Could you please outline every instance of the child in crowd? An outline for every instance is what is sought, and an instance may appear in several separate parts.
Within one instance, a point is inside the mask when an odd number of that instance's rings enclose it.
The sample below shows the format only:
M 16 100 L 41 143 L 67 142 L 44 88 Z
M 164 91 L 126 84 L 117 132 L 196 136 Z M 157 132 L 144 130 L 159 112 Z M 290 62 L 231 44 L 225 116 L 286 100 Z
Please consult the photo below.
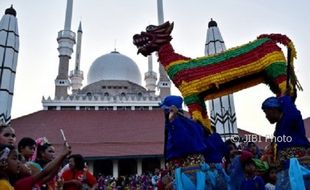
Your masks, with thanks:
M 244 172 L 245 172 L 245 179 L 242 181 L 240 190 L 265 190 L 265 184 L 262 178 L 261 177 L 256 175 L 256 168 L 255 163 L 251 158 L 246 160 L 242 163 Z
M 7 125 L 0 125 L 0 144 L 6 144 L 13 145 L 14 147 L 16 140 L 15 130 L 11 127 Z
M 247 145 L 247 150 L 251 152 L 253 154 L 253 158 L 254 158 L 258 159 L 262 156 L 260 151 L 258 147 L 255 142 L 248 142 Z
M 42 169 L 39 165 L 32 161 L 32 158 L 36 150 L 36 144 L 35 140 L 29 137 L 23 137 L 18 143 L 18 151 L 20 154 L 20 160 L 22 164 L 22 168 L 21 175 L 32 175 L 36 173 L 39 173 Z
M 32 159 L 32 157 L 35 152 L 36 148 L 36 144 L 35 140 L 29 137 L 23 137 L 18 143 L 18 150 L 21 155 L 23 160 L 21 161 L 26 162 L 33 160 Z
M 266 174 L 265 180 L 266 182 L 265 189 L 268 190 L 275 190 L 275 186 L 277 178 L 277 171 L 275 167 L 270 167 L 267 173 Z

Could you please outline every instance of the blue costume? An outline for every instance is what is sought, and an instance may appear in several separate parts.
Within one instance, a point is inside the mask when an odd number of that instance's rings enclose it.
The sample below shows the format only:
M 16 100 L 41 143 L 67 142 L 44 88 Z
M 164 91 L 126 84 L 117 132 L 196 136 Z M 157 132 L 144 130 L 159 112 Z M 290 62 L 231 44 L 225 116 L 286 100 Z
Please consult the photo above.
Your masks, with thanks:
M 175 170 L 175 187 L 179 190 L 211 190 L 220 189 L 224 190 L 229 188 L 227 186 L 229 179 L 221 165 L 222 159 L 228 150 L 227 146 L 222 140 L 219 134 L 214 133 L 208 136 L 204 134 L 203 126 L 191 119 L 184 116 L 183 114 L 182 107 L 183 99 L 178 96 L 167 96 L 160 105 L 164 110 L 166 119 L 165 126 L 165 159 L 168 161 L 167 166 L 169 170 Z M 171 110 L 174 114 L 173 120 L 169 117 Z M 173 105 L 179 110 L 176 114 Z M 206 163 L 215 163 L 215 166 Z
M 203 141 L 203 135 L 202 137 L 203 131 L 201 125 L 191 119 L 187 118 L 180 114 L 179 113 L 173 121 L 166 123 L 165 127 L 168 131 L 167 135 L 166 150 L 166 160 L 170 160 L 174 158 L 180 158 L 190 154 L 204 153 L 206 146 Z
M 242 180 L 243 182 L 245 178 L 244 173 L 241 162 L 240 155 L 238 155 L 232 159 L 231 164 L 227 171 L 228 175 L 229 173 L 230 179 L 229 186 L 231 190 L 239 190 L 241 187 Z
M 252 178 L 248 178 L 244 179 L 244 182 L 243 180 L 241 186 L 240 190 L 265 190 L 265 184 L 263 180 L 260 176 L 255 176 Z
M 207 147 L 206 151 L 204 152 L 205 162 L 208 163 L 221 163 L 223 158 L 229 151 L 228 147 L 227 146 L 223 141 L 221 137 L 218 133 L 214 132 L 208 136 L 205 136 L 204 141 Z
M 277 122 L 275 131 L 274 136 L 276 139 L 277 147 L 279 155 L 281 161 L 286 161 L 293 157 L 300 157 L 305 155 L 299 155 L 298 153 L 303 152 L 305 153 L 305 149 L 310 147 L 309 141 L 307 140 L 305 132 L 304 123 L 302 116 L 300 112 L 296 107 L 289 96 L 284 96 L 282 97 L 271 97 L 265 100 L 262 105 L 262 109 L 266 109 L 275 108 L 280 110 L 283 114 L 279 121 Z
M 186 156 L 192 154 L 199 154 L 204 152 L 206 148 L 203 137 L 203 129 L 201 125 L 193 120 L 182 115 L 182 107 L 183 99 L 178 96 L 167 96 L 160 105 L 165 111 L 166 117 L 168 116 L 170 112 L 170 107 L 175 106 L 179 111 L 174 119 L 171 121 L 167 118 L 166 118 L 165 129 L 165 159 L 167 160 L 178 159 Z
M 207 148 L 205 152 L 204 153 L 205 162 L 207 163 L 205 167 L 206 177 L 207 188 L 205 189 L 210 190 L 221 189 L 223 190 L 228 189 L 228 184 L 230 180 L 229 176 L 226 173 L 222 166 L 222 160 L 225 155 L 229 152 L 229 150 L 227 146 L 223 141 L 221 137 L 218 133 L 214 132 L 211 135 L 205 134 L 204 143 L 206 144 Z M 215 164 L 215 166 L 211 165 Z

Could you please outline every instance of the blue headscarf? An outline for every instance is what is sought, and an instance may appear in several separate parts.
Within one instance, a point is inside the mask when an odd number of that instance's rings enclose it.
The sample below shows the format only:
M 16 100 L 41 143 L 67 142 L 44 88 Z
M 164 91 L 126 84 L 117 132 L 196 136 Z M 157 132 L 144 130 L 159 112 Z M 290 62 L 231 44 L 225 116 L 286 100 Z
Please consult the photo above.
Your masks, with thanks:
M 280 102 L 278 98 L 274 97 L 270 97 L 266 99 L 262 104 L 262 108 L 263 110 L 266 109 L 282 109 L 281 103 Z
M 179 96 L 176 96 L 173 95 L 165 97 L 163 101 L 159 104 L 160 107 L 164 109 L 169 109 L 172 105 L 176 106 L 179 110 L 183 110 L 182 109 L 183 98 Z

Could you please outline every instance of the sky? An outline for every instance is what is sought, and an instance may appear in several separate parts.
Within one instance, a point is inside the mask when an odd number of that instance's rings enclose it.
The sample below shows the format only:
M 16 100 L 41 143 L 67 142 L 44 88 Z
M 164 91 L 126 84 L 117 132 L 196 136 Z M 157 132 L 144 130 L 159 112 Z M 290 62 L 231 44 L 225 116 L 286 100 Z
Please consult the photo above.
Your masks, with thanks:
M 173 38 L 172 44 L 177 52 L 192 58 L 203 56 L 208 23 L 211 18 L 217 22 L 227 49 L 255 40 L 260 34 L 281 33 L 286 35 L 294 42 L 297 52 L 297 59 L 295 63 L 295 71 L 304 90 L 298 93 L 296 104 L 305 119 L 310 116 L 310 84 L 308 75 L 310 70 L 310 34 L 310 17 L 309 13 L 310 1 L 306 0 L 293 1 L 289 0 L 258 0 L 254 1 L 244 0 L 222 0 L 218 1 L 200 0 L 191 1 L 169 0 L 163 0 L 164 14 L 164 20 L 174 22 Z M 12 111 L 12 119 L 42 110 L 41 97 L 54 97 L 54 81 L 57 75 L 59 62 L 57 49 L 58 45 L 56 40 L 58 31 L 64 28 L 66 1 L 62 0 L 45 1 L 39 0 L 0 0 L 0 14 L 4 14 L 5 9 L 13 5 L 17 13 L 20 43 Z M 157 15 L 157 0 L 73 0 L 73 7 L 72 30 L 76 32 L 79 22 L 82 22 L 83 33 L 81 59 L 81 68 L 84 72 L 84 78 L 87 78 L 87 73 L 93 61 L 100 56 L 111 52 L 115 49 L 121 53 L 131 58 L 137 63 L 142 75 L 147 71 L 147 58 L 137 54 L 137 49 L 132 43 L 132 35 L 142 32 L 148 24 L 158 24 Z M 263 135 L 271 135 L 275 127 L 268 123 L 261 109 L 261 103 L 268 97 L 273 95 L 266 85 L 261 84 L 234 94 L 235 109 L 237 116 L 237 124 L 239 128 Z M 179 91 L 173 86 L 171 94 L 180 95 Z M 70 71 L 73 67 L 75 54 L 70 61 Z M 154 70 L 158 72 L 158 64 L 154 62 Z M 288 51 L 283 47 L 284 52 Z M 84 80 L 83 85 L 88 81 Z

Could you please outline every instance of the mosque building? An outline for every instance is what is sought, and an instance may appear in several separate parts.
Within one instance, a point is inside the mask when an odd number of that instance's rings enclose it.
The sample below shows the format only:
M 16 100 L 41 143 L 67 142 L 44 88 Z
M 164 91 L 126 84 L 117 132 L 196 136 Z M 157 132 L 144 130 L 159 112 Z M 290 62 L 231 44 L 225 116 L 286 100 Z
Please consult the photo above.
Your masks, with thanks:
M 159 168 L 164 167 L 163 151 L 164 141 L 164 131 L 163 127 L 164 121 L 163 113 L 159 106 L 162 98 L 170 94 L 170 82 L 164 70 L 159 70 L 159 80 L 157 80 L 157 73 L 153 71 L 152 55 L 148 57 L 148 69 L 144 77 L 146 87 L 142 86 L 142 77 L 138 66 L 131 58 L 115 50 L 99 57 L 92 63 L 87 74 L 86 86 L 82 85 L 84 74 L 80 69 L 80 63 L 83 31 L 81 22 L 76 33 L 71 30 L 73 0 L 67 0 L 67 5 L 64 29 L 58 32 L 57 43 L 58 41 L 59 63 L 58 73 L 55 82 L 55 97 L 42 97 L 43 110 L 12 120 L 12 125 L 18 134 L 34 138 L 45 136 L 60 151 L 63 141 L 60 130 L 63 130 L 67 140 L 71 146 L 74 153 L 82 154 L 87 159 L 89 168 L 96 174 L 112 175 L 116 177 L 120 175 L 139 174 Z M 75 61 L 74 70 L 69 72 L 69 64 L 74 52 L 75 45 Z M 161 0 L 158 0 L 159 8 L 163 9 Z M 162 10 L 157 11 L 162 14 Z

